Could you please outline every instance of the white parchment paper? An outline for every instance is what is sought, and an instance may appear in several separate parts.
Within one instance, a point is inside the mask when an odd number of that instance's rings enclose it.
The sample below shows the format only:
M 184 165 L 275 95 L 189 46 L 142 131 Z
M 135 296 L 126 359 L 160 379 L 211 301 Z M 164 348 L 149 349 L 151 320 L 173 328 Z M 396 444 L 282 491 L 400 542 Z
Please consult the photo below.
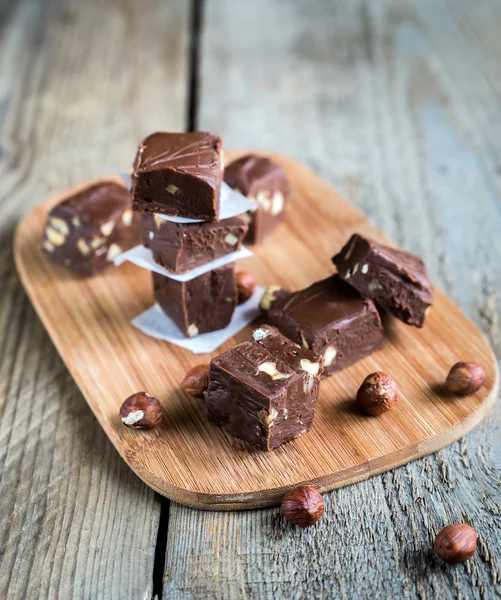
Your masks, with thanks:
M 219 220 L 228 219 L 242 214 L 256 207 L 256 203 L 252 200 L 234 190 L 227 184 L 223 181 L 221 185 L 220 196 L 220 203 Z M 189 223 L 204 222 L 204 220 L 186 218 L 161 214 L 158 214 L 159 217 L 172 222 L 181 223 Z M 118 172 L 125 186 L 131 189 L 131 174 L 126 172 Z
M 133 320 L 132 324 L 144 333 L 158 339 L 164 340 L 197 354 L 209 353 L 215 350 L 225 342 L 248 325 L 258 317 L 260 313 L 259 305 L 265 289 L 259 286 L 248 301 L 236 307 L 231 323 L 224 329 L 199 335 L 192 338 L 186 338 L 170 318 L 162 311 L 160 307 L 156 304 Z
M 252 256 L 252 252 L 243 246 L 238 250 L 181 274 L 174 274 L 155 262 L 151 250 L 141 245 L 139 245 L 117 256 L 113 260 L 114 264 L 118 266 L 127 261 L 131 262 L 145 269 L 156 272 L 177 281 L 184 282 L 189 281 L 203 274 L 225 265 L 247 257 Z

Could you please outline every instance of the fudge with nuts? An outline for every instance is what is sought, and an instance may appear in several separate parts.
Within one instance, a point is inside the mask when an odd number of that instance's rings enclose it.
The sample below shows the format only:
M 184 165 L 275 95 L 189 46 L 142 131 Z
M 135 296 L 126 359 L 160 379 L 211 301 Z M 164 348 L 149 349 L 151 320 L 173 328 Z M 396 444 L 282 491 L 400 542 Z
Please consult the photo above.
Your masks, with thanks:
M 263 450 L 273 450 L 285 442 L 297 437 L 311 428 L 318 396 L 320 376 L 322 369 L 322 360 L 312 351 L 299 346 L 268 325 L 264 325 L 254 331 L 252 341 L 242 343 L 210 361 L 209 386 L 205 401 L 209 420 L 222 427 L 231 435 L 247 442 L 249 446 Z
M 421 259 L 407 252 L 391 248 L 359 234 L 354 234 L 340 252 L 332 259 L 338 270 L 340 276 L 361 294 L 365 298 L 369 298 L 407 324 L 422 327 L 424 323 L 427 309 L 432 305 L 434 297 L 432 286 L 428 278 L 425 265 Z
M 242 240 L 247 232 L 248 226 L 241 217 L 235 217 L 219 221 L 195 223 L 177 223 L 165 220 L 161 216 L 148 213 L 142 213 L 141 218 L 143 230 L 143 244 L 151 250 L 155 261 L 173 273 L 183 273 L 240 249 Z
M 345 368 L 375 351 L 380 347 L 383 337 L 383 330 L 379 314 L 373 302 L 369 299 L 363 299 L 357 291 L 335 275 L 317 282 L 305 289 L 291 293 L 277 288 L 268 291 L 268 296 L 264 296 L 262 306 L 268 321 L 293 341 L 305 348 L 309 348 L 323 357 L 324 377 Z
M 224 176 L 225 182 L 238 192 L 256 201 L 256 209 L 243 215 L 250 226 L 245 241 L 249 243 L 257 243 L 263 240 L 285 217 L 285 203 L 289 190 L 288 182 L 283 168 L 279 165 L 266 157 L 255 155 L 247 155 L 230 163 L 225 170 Z
M 114 182 L 101 182 L 85 188 L 64 200 L 51 209 L 46 224 L 42 246 L 46 254 L 55 262 L 81 275 L 90 276 L 101 272 L 112 264 L 113 257 L 141 243 L 140 217 L 132 211 L 130 193 L 124 186 Z
M 235 276 L 234 263 L 213 270 L 183 283 L 157 273 L 152 273 L 155 299 L 161 308 L 174 322 L 186 337 L 193 337 L 197 335 L 225 328 L 231 321 L 237 302 L 237 292 Z
M 133 166 L 132 183 L 133 206 L 135 210 L 202 220 L 217 220 L 219 214 L 220 188 L 223 175 L 222 156 L 222 143 L 220 138 L 207 132 L 175 133 L 157 132 L 148 136 L 140 143 Z

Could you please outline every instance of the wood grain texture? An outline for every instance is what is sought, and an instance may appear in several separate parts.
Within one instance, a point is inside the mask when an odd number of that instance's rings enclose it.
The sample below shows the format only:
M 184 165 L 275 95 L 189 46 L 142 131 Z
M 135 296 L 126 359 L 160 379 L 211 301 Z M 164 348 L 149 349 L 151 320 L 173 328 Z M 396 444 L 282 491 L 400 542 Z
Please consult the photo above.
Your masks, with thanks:
M 423 329 L 408 326 L 389 316 L 385 320 L 385 338 L 380 351 L 322 382 L 312 431 L 272 452 L 251 452 L 206 420 L 203 403 L 180 389 L 180 382 L 188 369 L 251 337 L 252 324 L 210 355 L 201 356 L 147 336 L 130 325 L 130 320 L 154 303 L 150 272 L 128 264 L 91 279 L 78 278 L 53 263 L 40 251 L 49 208 L 78 190 L 63 191 L 37 207 L 22 220 L 16 233 L 15 250 L 16 264 L 26 291 L 68 368 L 109 438 L 127 463 L 148 485 L 173 500 L 199 508 L 229 510 L 278 504 L 286 489 L 308 482 L 323 492 L 356 482 L 439 449 L 462 436 L 487 415 L 498 394 L 497 361 L 481 333 L 437 288 L 435 301 Z M 356 231 L 378 238 L 382 237 L 366 218 L 314 173 L 297 162 L 278 155 L 270 155 L 285 168 L 292 191 L 288 201 L 288 220 L 255 250 L 255 255 L 238 264 L 253 274 L 260 285 L 280 284 L 284 289 L 297 290 L 335 271 L 330 259 Z M 352 406 L 358 387 L 368 373 L 377 371 L 390 372 L 399 387 L 399 406 L 377 419 L 368 419 Z M 128 430 L 119 420 L 119 408 L 125 397 L 144 389 L 161 400 L 165 415 L 163 426 L 147 431 Z M 478 361 L 486 371 L 486 381 L 477 394 L 457 399 L 445 392 L 443 384 L 449 369 L 460 357 Z M 225 155 L 229 161 L 235 155 L 225 149 Z
M 294 156 L 320 172 L 358 206 L 395 242 L 424 256 L 434 278 L 485 332 L 499 356 L 500 347 L 501 231 L 500 113 L 499 74 L 501 68 L 500 1 L 385 1 L 355 0 L 233 3 L 229 0 L 211 0 L 206 6 L 202 52 L 200 126 L 223 134 L 226 145 L 266 147 Z M 232 514 L 206 513 L 171 504 L 164 596 L 170 599 L 235 598 L 394 598 L 489 599 L 501 596 L 501 405 L 499 401 L 487 420 L 464 439 L 438 453 L 362 483 L 325 495 L 326 515 L 315 528 L 303 531 L 285 525 L 276 508 Z M 434 534 L 446 524 L 463 520 L 476 526 L 480 536 L 478 554 L 466 564 L 447 568 L 431 552 Z
M 159 498 L 131 473 L 103 433 L 64 366 L 24 292 L 15 269 L 12 252 L 14 226 L 20 215 L 51 193 L 84 179 L 129 166 L 138 139 L 161 123 L 165 128 L 183 129 L 185 120 L 188 16 L 187 3 L 148 0 L 147 13 L 134 1 L 8 0 L 0 2 L 0 499 L 0 597 L 15 600 L 26 598 L 60 599 L 149 598 L 152 594 L 152 574 L 160 506 Z M 138 87 L 138 82 L 147 68 L 153 75 Z

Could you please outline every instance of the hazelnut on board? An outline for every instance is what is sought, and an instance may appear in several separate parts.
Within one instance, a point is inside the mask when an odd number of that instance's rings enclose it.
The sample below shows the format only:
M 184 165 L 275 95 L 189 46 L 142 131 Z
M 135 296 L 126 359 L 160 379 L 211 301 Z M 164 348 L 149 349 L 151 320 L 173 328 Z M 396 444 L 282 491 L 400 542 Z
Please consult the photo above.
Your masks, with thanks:
M 247 272 L 244 271 L 236 273 L 236 281 L 238 297 L 238 304 L 244 303 L 251 298 L 255 290 L 256 286 L 255 280 L 253 275 Z
M 281 504 L 281 511 L 285 519 L 301 527 L 308 527 L 313 525 L 324 515 L 324 503 L 321 495 L 315 488 L 308 486 L 300 486 L 289 491 L 283 496 Z
M 434 546 L 435 552 L 438 557 L 449 563 L 457 563 L 465 561 L 473 555 L 476 549 L 477 539 L 477 534 L 474 528 L 466 524 L 451 524 L 439 532 L 435 539 Z
M 383 372 L 376 372 L 367 376 L 359 389 L 357 393 L 356 401 L 359 407 L 366 413 L 370 415 L 379 415 L 389 410 L 396 402 L 398 398 L 398 394 L 396 384 L 390 376 Z
M 142 428 L 146 429 L 155 427 L 162 420 L 162 410 L 159 400 L 145 392 L 138 392 L 126 399 L 123 403 L 120 409 L 120 417 L 122 421 L 127 427 L 136 428 Z
M 455 394 L 462 395 L 466 395 L 471 394 L 478 390 L 483 385 L 485 378 L 485 372 L 483 368 L 477 364 L 469 362 L 457 362 L 451 369 L 446 380 L 446 385 L 449 391 Z
M 182 389 L 194 397 L 203 397 L 204 393 L 208 388 L 209 380 L 209 364 L 201 364 L 196 366 L 187 372 L 181 384 Z

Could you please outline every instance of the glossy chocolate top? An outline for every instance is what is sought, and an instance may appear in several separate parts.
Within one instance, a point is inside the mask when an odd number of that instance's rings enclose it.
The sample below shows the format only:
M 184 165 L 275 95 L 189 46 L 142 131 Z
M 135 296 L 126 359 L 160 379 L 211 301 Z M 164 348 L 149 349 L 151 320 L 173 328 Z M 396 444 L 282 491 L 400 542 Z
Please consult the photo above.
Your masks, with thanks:
M 225 182 L 233 188 L 239 190 L 243 195 L 255 197 L 260 191 L 281 191 L 286 195 L 288 191 L 288 182 L 283 168 L 266 157 L 255 155 L 247 155 L 238 159 L 227 165 L 224 175 Z
M 77 216 L 82 222 L 88 225 L 98 225 L 110 221 L 117 220 L 125 209 L 130 208 L 131 200 L 130 193 L 128 189 L 122 185 L 110 182 L 96 184 L 84 189 L 60 203 L 50 213 L 64 217 Z
M 164 132 L 155 132 L 146 137 L 139 146 L 134 165 L 135 175 L 153 171 L 169 169 L 193 176 L 204 181 L 215 189 L 218 188 L 221 177 L 221 152 L 222 142 L 220 138 L 207 132 L 172 133 Z
M 368 263 L 375 267 L 381 267 L 397 276 L 405 282 L 412 284 L 427 295 L 433 296 L 432 286 L 428 278 L 425 264 L 420 258 L 408 252 L 396 249 L 383 245 L 368 237 L 358 234 L 354 234 L 339 254 L 334 257 L 333 261 L 336 265 L 341 276 L 348 280 L 354 275 L 364 273 L 364 266 Z
M 211 366 L 227 372 L 232 378 L 245 384 L 266 396 L 279 392 L 290 383 L 290 379 L 298 374 L 304 375 L 305 369 L 311 364 L 318 364 L 320 359 L 315 353 L 296 344 L 269 325 L 264 325 L 254 331 L 252 341 L 239 344 L 218 357 L 212 360 Z
M 320 333 L 325 327 L 332 327 L 333 323 L 338 327 L 342 327 L 368 310 L 368 302 L 362 298 L 358 292 L 339 277 L 335 275 L 317 282 L 305 289 L 289 294 L 282 292 L 277 295 L 277 299 L 272 305 L 271 310 L 278 310 L 286 314 L 304 328 Z

